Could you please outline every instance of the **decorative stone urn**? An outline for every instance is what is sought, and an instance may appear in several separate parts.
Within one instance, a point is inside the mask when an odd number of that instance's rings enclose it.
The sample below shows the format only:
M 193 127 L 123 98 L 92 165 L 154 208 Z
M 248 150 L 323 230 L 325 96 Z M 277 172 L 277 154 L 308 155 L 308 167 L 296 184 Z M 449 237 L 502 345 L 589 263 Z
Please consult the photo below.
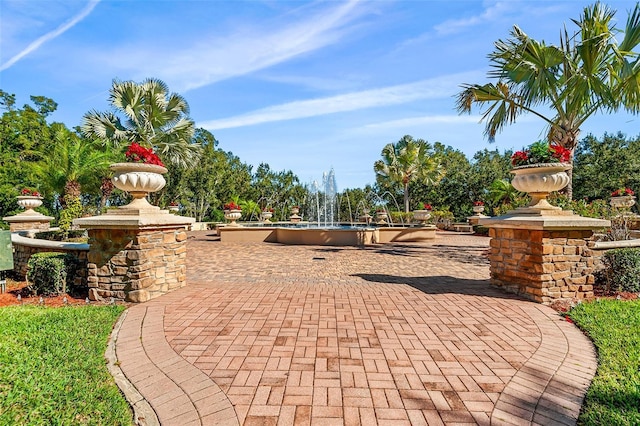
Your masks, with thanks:
M 485 208 L 485 206 L 483 205 L 474 205 L 473 208 L 473 212 L 479 215 L 484 212 Z
M 627 196 L 623 196 L 611 197 L 610 201 L 610 205 L 615 208 L 622 209 L 629 208 L 636 204 L 635 197 L 631 195 L 625 195 Z
M 230 226 L 238 226 L 237 222 L 236 221 L 240 218 L 242 214 L 241 210 L 234 209 L 230 210 L 225 210 L 224 213 L 224 218 L 230 221 Z
M 373 217 L 367 213 L 364 214 L 358 217 L 361 222 L 367 223 L 365 224 L 370 224 Z
M 563 163 L 542 163 L 522 166 L 513 168 L 510 172 L 515 175 L 511 183 L 516 190 L 528 193 L 532 199 L 526 209 L 537 210 L 561 210 L 559 207 L 553 206 L 546 200 L 551 192 L 560 190 L 566 186 L 569 182 L 569 177 L 566 172 L 572 168 L 571 164 Z
M 298 215 L 300 210 L 298 206 L 295 206 L 290 208 L 291 215 L 290 217 L 290 221 L 296 223 L 301 221 L 302 219 L 302 217 Z
M 379 224 L 383 224 L 387 223 L 388 216 L 386 211 L 377 211 L 376 213 L 376 217 Z
M 431 217 L 431 210 L 425 210 L 427 209 L 423 210 L 414 210 L 413 213 L 413 218 L 418 221 L 419 221 L 421 225 L 425 225 L 427 224 L 427 220 Z
M 42 205 L 43 197 L 39 196 L 29 195 L 24 196 L 17 196 L 17 204 L 25 209 L 25 214 L 30 210 L 33 212 L 34 209 Z
M 156 192 L 163 188 L 166 184 L 163 174 L 167 173 L 167 169 L 162 166 L 143 163 L 116 163 L 109 166 L 114 173 L 112 180 L 115 187 L 132 195 L 134 200 L 126 206 L 119 207 L 122 209 L 135 209 L 139 210 L 152 209 L 160 209 L 151 205 L 146 198 L 149 193 Z
M 261 218 L 263 222 L 271 223 L 270 219 L 273 217 L 273 212 L 267 210 L 261 212 Z

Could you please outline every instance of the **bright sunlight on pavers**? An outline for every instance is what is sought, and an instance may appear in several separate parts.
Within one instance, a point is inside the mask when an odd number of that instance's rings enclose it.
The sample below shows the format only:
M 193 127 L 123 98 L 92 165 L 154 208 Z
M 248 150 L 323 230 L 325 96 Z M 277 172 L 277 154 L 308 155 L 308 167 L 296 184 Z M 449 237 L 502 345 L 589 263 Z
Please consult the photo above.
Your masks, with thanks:
M 490 286 L 487 256 L 488 238 L 441 233 L 434 242 L 354 247 L 285 246 L 276 244 L 222 244 L 205 232 L 191 233 L 188 245 L 188 286 L 128 310 L 115 346 L 122 370 L 155 410 L 162 425 L 207 424 L 325 424 L 329 425 L 386 424 L 573 424 L 596 367 L 593 345 L 573 326 L 548 307 L 525 301 Z

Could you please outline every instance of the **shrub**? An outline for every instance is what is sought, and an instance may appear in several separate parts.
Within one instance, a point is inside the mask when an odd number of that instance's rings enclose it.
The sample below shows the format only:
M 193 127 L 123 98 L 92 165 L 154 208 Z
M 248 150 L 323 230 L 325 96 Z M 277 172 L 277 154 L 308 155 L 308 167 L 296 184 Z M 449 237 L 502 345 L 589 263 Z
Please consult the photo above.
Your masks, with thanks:
M 410 212 L 391 211 L 390 213 L 389 211 L 390 218 L 392 222 L 397 224 L 400 223 L 407 224 L 411 222 L 413 218 L 413 214 L 414 213 Z
M 605 272 L 604 272 L 607 290 L 614 291 L 640 292 L 640 248 L 621 248 L 607 251 L 603 256 L 603 262 L 605 266 Z
M 65 204 L 65 208 L 61 211 L 59 221 L 59 226 L 62 231 L 67 231 L 71 229 L 73 220 L 81 217 L 83 213 L 83 209 L 80 197 L 76 197 L 69 195 L 65 195 L 64 198 Z
M 78 267 L 78 261 L 77 257 L 71 254 L 52 252 L 45 252 L 32 255 L 29 260 L 27 266 L 27 280 L 31 289 L 35 294 L 52 295 L 58 295 L 70 291 L 73 287 L 74 278 Z
M 38 232 L 35 234 L 35 238 L 40 239 L 51 241 L 64 241 L 81 242 L 85 242 L 88 240 L 87 235 L 87 231 L 82 229 L 78 230 L 70 230 L 66 231 L 58 230 L 54 230 Z

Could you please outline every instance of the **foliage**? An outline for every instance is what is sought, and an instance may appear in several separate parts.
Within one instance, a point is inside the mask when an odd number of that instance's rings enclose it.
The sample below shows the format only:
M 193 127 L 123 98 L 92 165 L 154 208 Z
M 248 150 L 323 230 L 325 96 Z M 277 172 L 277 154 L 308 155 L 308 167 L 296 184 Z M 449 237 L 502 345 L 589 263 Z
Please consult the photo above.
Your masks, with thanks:
M 404 198 L 404 207 L 406 213 L 410 211 L 409 183 L 413 181 L 418 181 L 430 185 L 437 183 L 442 177 L 439 159 L 434 154 L 432 145 L 422 139 L 414 140 L 412 136 L 404 135 L 396 144 L 390 143 L 384 147 L 381 154 L 382 158 L 374 163 L 377 183 L 382 187 L 388 187 L 392 188 L 396 185 L 401 185 Z
M 605 268 L 605 277 L 607 290 L 617 292 L 621 291 L 632 292 L 640 292 L 640 248 L 621 248 L 606 251 L 602 258 Z
M 87 242 L 87 231 L 81 229 L 79 230 L 70 230 L 66 231 L 60 230 L 53 230 L 37 232 L 35 235 L 35 238 L 40 239 L 51 241 L 60 241 Z
M 225 204 L 224 203 L 223 209 L 226 210 L 242 210 L 242 209 L 239 204 L 236 203 L 232 201 Z
M 158 156 L 153 151 L 151 148 L 145 148 L 134 142 L 132 142 L 125 153 L 126 162 L 141 163 L 156 165 L 165 167 L 164 165 Z
M 578 422 L 581 425 L 636 425 L 640 423 L 640 361 L 640 301 L 599 300 L 594 302 L 579 304 L 568 313 L 571 319 L 588 334 L 596 346 L 598 354 L 598 369 L 585 398 Z
M 556 193 L 552 193 L 548 198 L 551 204 L 560 207 L 565 210 L 571 210 L 578 215 L 586 217 L 610 219 L 614 216 L 611 208 L 607 201 L 603 200 L 595 200 L 591 202 L 584 199 L 570 200 L 564 195 Z
M 530 38 L 519 26 L 514 26 L 509 39 L 496 41 L 494 51 L 489 54 L 491 69 L 487 76 L 496 83 L 478 84 L 465 84 L 456 102 L 459 113 L 470 112 L 475 103 L 487 108 L 481 112 L 485 125 L 485 134 L 491 139 L 508 124 L 514 123 L 522 114 L 531 113 L 544 121 L 549 129 L 547 140 L 573 151 L 577 145 L 580 128 L 589 117 L 600 112 L 607 113 L 622 109 L 636 114 L 640 109 L 640 88 L 637 83 L 640 73 L 640 59 L 634 50 L 640 41 L 640 4 L 636 4 L 628 17 L 622 41 L 618 42 L 615 37 L 620 31 L 615 25 L 614 12 L 605 5 L 599 2 L 585 8 L 579 19 L 573 20 L 577 27 L 573 33 L 561 32 L 559 46 L 552 45 Z M 568 188 L 568 196 L 572 198 L 571 183 Z
M 13 306 L 0 309 L 0 394 L 0 425 L 78 425 L 82 424 L 105 425 L 133 425 L 133 417 L 128 404 L 115 384 L 105 365 L 104 358 L 108 337 L 116 320 L 123 310 L 123 306 L 107 306 L 101 307 L 87 306 L 50 309 L 34 306 Z
M 64 231 L 68 231 L 71 229 L 73 220 L 82 217 L 83 213 L 83 208 L 80 197 L 74 196 L 70 194 L 65 194 L 63 198 L 65 207 L 62 209 L 58 223 L 60 229 Z
M 551 144 L 547 141 L 536 141 L 527 148 L 520 151 L 516 151 L 511 158 L 511 162 L 514 167 L 542 163 L 566 163 L 570 161 L 571 151 L 557 144 Z
M 72 290 L 74 279 L 79 263 L 77 257 L 68 253 L 43 252 L 33 254 L 29 259 L 27 266 L 27 279 L 30 288 L 35 294 L 50 295 L 57 295 L 69 292 Z
M 611 195 L 613 197 L 628 196 L 632 196 L 634 195 L 634 191 L 629 188 L 619 188 L 612 192 Z
M 109 101 L 114 111 L 120 112 L 121 117 L 112 112 L 91 111 L 84 115 L 81 129 L 85 135 L 116 147 L 134 142 L 147 148 L 151 148 L 173 166 L 187 167 L 197 165 L 199 145 L 191 143 L 194 136 L 194 122 L 188 117 L 189 107 L 185 99 L 176 93 L 170 93 L 167 84 L 160 80 L 148 78 L 141 83 L 114 80 L 109 93 Z
M 431 216 L 430 221 L 437 225 L 447 225 L 456 218 L 453 213 L 447 209 L 443 209 L 439 208 L 441 209 L 436 209 L 431 211 Z
M 608 198 L 614 190 L 626 187 L 640 189 L 640 138 L 627 138 L 619 132 L 615 134 L 605 133 L 601 139 L 590 135 L 582 139 L 576 150 L 574 165 L 574 199 L 584 198 L 591 200 Z
M 391 222 L 393 223 L 410 224 L 413 219 L 413 212 L 408 212 L 390 211 L 389 214 Z

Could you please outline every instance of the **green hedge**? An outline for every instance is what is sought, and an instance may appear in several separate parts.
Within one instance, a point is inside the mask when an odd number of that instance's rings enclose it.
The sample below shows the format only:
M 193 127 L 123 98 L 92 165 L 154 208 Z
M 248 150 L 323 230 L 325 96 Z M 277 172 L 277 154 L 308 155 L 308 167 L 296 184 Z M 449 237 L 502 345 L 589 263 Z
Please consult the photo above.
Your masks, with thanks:
M 607 290 L 614 291 L 640 292 L 640 248 L 621 248 L 607 251 L 603 256 L 603 262 L 605 266 L 604 274 Z
M 75 277 L 79 262 L 77 257 L 71 254 L 52 252 L 44 252 L 32 255 L 29 260 L 27 266 L 27 280 L 30 288 L 35 294 L 50 295 L 57 295 L 69 292 L 73 289 Z

